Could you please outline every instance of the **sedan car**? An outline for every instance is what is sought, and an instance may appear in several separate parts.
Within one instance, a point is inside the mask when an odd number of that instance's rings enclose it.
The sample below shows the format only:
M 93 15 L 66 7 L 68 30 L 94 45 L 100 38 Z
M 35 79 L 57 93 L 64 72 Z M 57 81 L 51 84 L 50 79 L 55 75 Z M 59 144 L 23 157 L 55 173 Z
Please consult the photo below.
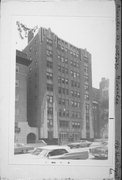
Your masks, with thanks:
M 97 147 L 91 148 L 89 151 L 92 156 L 96 159 L 107 159 L 108 157 L 108 144 L 106 143 L 101 143 L 101 145 Z
M 34 149 L 34 147 L 33 146 L 29 146 L 22 143 L 15 143 L 14 146 L 14 154 L 18 154 L 23 153 L 23 154 L 29 152 L 29 151 Z
M 75 159 L 73 160 L 80 159 L 88 159 L 88 155 L 89 155 L 88 151 L 79 152 L 75 152 L 71 151 L 71 149 L 67 146 L 54 146 L 48 145 L 50 146 L 39 147 L 34 150 L 31 154 L 31 155 L 36 156 L 38 156 L 38 158 L 54 159 L 68 159 L 72 160 Z
M 91 142 L 84 140 L 79 140 L 81 141 L 71 143 L 67 145 L 72 149 L 75 148 L 83 148 L 81 147 L 85 148 L 83 147 L 89 147 L 91 144 Z

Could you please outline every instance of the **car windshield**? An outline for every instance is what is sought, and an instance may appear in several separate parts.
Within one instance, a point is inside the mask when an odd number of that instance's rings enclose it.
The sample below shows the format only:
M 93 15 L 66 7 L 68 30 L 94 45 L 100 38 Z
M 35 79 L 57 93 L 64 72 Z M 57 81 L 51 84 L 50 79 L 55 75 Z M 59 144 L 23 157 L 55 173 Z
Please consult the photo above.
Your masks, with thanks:
M 42 149 L 38 148 L 34 150 L 31 154 L 34 155 L 38 155 L 44 150 Z

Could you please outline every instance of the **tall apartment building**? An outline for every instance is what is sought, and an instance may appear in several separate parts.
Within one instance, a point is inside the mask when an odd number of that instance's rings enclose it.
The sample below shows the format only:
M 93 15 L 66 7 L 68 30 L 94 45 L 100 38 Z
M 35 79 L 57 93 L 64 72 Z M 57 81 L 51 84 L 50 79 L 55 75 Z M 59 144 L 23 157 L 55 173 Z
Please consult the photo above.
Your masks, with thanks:
M 22 53 L 22 52 L 17 50 L 16 53 L 16 79 L 15 100 L 15 142 L 18 142 L 27 143 L 28 139 L 32 138 L 32 133 L 37 134 L 37 130 L 33 128 L 29 127 L 27 119 L 27 82 L 28 66 L 30 65 L 31 61 L 28 59 L 26 54 Z
M 107 138 L 108 134 L 108 126 L 109 110 L 109 79 L 103 78 L 102 77 L 100 84 L 99 83 L 100 95 L 100 129 L 101 137 L 106 136 Z
M 78 48 L 71 44 L 63 40 L 53 33 L 50 29 L 40 28 L 38 32 L 34 37 L 31 31 L 28 36 L 29 41 L 23 52 L 26 53 L 31 62 L 29 69 L 27 81 L 27 117 L 28 123 L 30 127 L 36 127 L 38 131 L 37 139 L 43 139 L 53 141 L 57 141 L 60 143 L 65 143 L 71 141 L 76 141 L 80 139 L 90 139 L 94 138 L 93 122 L 92 117 L 92 83 L 91 60 L 91 54 L 86 50 Z
M 94 138 L 100 138 L 100 119 L 99 115 L 100 111 L 100 90 L 96 88 L 93 88 L 93 100 L 92 104 L 93 112 L 93 118 L 94 132 Z

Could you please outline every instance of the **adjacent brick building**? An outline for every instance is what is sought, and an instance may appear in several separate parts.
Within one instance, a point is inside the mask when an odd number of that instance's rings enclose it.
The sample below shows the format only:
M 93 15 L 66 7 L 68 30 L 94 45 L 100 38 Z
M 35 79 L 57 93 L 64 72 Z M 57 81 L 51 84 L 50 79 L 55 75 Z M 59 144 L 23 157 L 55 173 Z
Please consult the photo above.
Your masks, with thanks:
M 108 135 L 108 126 L 109 110 L 109 79 L 103 78 L 102 78 L 99 86 L 100 92 L 100 114 L 99 112 L 100 120 L 100 136 L 103 137 L 107 137 Z
M 31 61 L 28 59 L 26 54 L 22 53 L 22 52 L 17 50 L 16 53 L 16 78 L 15 101 L 15 142 L 19 142 L 26 143 L 28 138 L 33 135 L 31 133 L 37 134 L 37 130 L 33 128 L 29 127 L 27 119 L 27 82 L 28 66 L 30 65 Z M 36 136 L 35 137 L 36 139 Z
M 100 138 L 100 119 L 99 115 L 100 111 L 100 90 L 96 88 L 93 88 L 93 100 L 92 104 L 93 112 L 93 117 L 94 131 L 94 138 Z

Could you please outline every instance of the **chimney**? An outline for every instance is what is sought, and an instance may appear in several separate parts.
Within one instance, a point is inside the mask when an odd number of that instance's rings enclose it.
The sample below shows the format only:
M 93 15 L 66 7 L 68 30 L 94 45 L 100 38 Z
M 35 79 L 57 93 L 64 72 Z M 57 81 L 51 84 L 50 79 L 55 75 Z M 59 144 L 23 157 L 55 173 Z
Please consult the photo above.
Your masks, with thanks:
M 34 34 L 32 30 L 31 29 L 28 33 L 28 43 L 31 41 L 34 36 Z

